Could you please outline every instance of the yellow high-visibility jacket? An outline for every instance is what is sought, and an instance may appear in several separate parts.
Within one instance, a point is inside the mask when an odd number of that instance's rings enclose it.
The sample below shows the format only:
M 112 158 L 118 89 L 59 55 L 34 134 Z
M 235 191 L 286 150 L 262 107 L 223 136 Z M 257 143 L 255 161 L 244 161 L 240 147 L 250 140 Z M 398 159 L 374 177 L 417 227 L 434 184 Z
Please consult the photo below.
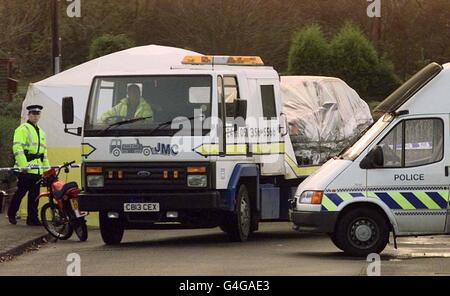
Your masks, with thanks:
M 127 115 L 128 107 L 128 102 L 129 102 L 127 98 L 124 98 L 115 106 L 109 109 L 102 114 L 101 119 L 102 122 L 106 122 L 109 117 L 119 116 L 124 117 L 128 116 Z M 153 117 L 153 111 L 150 105 L 146 101 L 144 98 L 141 98 L 138 106 L 135 111 L 134 118 L 149 117 Z
M 42 129 L 37 126 L 36 127 L 29 122 L 27 122 L 22 124 L 15 130 L 13 144 L 13 151 L 15 158 L 15 167 L 23 168 L 30 165 L 43 166 L 49 166 L 49 162 L 48 158 L 45 133 Z M 31 155 L 37 155 L 42 156 L 42 159 L 40 158 L 29 161 L 27 159 L 26 154 Z M 41 174 L 44 170 L 37 170 L 33 170 L 25 171 L 25 173 L 37 174 Z

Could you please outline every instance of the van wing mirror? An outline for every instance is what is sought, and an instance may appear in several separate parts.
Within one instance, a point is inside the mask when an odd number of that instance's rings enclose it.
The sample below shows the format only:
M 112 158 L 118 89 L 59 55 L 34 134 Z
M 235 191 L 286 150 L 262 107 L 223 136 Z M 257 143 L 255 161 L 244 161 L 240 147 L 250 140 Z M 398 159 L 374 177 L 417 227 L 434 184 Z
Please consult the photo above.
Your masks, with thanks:
M 365 169 L 373 169 L 383 167 L 384 163 L 384 159 L 383 150 L 381 146 L 377 146 L 371 150 L 361 162 L 360 164 L 360 168 Z
M 71 97 L 64 97 L 62 101 L 62 118 L 63 122 L 65 125 L 64 132 L 72 135 L 81 136 L 82 134 L 82 129 L 81 127 L 75 128 L 68 128 L 67 125 L 69 124 L 73 124 L 74 122 L 74 111 L 73 98 Z M 74 133 L 73 130 L 77 130 Z

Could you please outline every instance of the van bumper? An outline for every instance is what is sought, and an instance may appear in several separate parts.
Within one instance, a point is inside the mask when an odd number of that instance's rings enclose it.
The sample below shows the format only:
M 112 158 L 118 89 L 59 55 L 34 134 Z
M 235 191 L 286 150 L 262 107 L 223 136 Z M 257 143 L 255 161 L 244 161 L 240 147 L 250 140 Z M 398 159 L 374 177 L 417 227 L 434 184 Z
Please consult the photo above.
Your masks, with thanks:
M 289 214 L 290 218 L 294 225 L 294 229 L 298 231 L 306 232 L 325 233 L 332 233 L 335 231 L 335 227 L 337 220 L 339 212 L 328 212 L 320 211 L 316 212 L 312 211 L 300 211 L 290 210 Z

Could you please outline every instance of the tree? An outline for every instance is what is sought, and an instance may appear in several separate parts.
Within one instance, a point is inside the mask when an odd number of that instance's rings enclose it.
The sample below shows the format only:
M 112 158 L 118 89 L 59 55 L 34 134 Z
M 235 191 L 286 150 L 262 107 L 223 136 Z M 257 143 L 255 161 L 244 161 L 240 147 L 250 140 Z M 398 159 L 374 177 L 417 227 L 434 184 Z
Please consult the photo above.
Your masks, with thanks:
M 290 74 L 301 75 L 326 75 L 329 71 L 330 48 L 322 32 L 320 25 L 314 24 L 306 27 L 302 30 L 296 33 L 294 37 L 289 51 L 288 66 L 288 71 Z
M 90 59 L 94 59 L 102 56 L 133 47 L 135 43 L 124 34 L 116 35 L 105 34 L 93 40 L 90 47 L 89 54 Z
M 385 59 L 379 57 L 377 51 L 373 45 L 359 28 L 350 24 L 345 24 L 342 28 L 335 36 L 331 42 L 331 54 L 332 52 L 331 66 L 333 75 L 344 80 L 351 86 L 356 89 L 361 96 L 367 98 L 378 98 L 386 96 L 389 93 L 399 84 L 399 80 L 393 72 L 393 66 Z

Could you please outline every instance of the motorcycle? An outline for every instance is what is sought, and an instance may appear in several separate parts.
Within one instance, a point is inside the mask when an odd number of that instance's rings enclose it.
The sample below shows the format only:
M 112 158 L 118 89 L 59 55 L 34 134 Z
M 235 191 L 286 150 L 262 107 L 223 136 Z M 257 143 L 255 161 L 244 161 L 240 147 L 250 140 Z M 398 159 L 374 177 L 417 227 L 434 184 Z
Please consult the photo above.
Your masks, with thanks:
M 44 172 L 38 183 L 47 188 L 47 192 L 41 193 L 37 198 L 38 200 L 42 198 L 48 198 L 49 202 L 42 207 L 40 213 L 41 220 L 43 225 L 50 235 L 61 240 L 66 240 L 70 238 L 74 231 L 80 241 L 86 241 L 88 237 L 87 227 L 85 217 L 89 214 L 86 212 L 80 212 L 78 205 L 78 199 L 80 190 L 76 182 L 65 183 L 57 178 L 63 169 L 66 174 L 70 171 L 70 168 L 79 168 L 79 165 L 74 165 L 75 161 L 56 167 L 51 167 L 48 171 Z

